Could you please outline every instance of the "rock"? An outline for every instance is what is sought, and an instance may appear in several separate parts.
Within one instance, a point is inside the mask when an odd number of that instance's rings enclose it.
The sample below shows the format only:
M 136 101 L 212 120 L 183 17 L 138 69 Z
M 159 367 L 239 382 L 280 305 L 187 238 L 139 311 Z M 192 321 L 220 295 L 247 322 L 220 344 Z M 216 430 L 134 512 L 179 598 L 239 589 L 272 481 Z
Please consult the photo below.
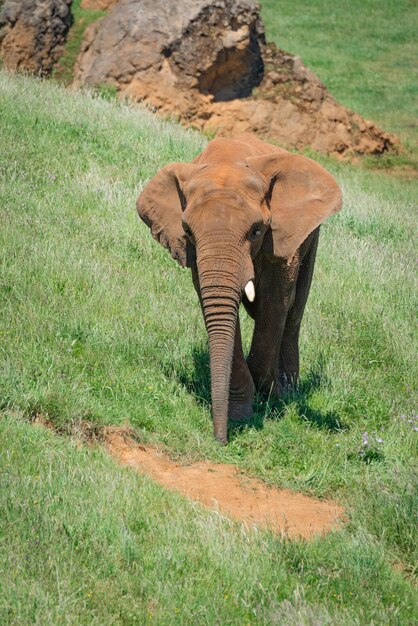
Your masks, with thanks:
M 183 122 L 206 132 L 231 135 L 244 131 L 252 131 L 267 139 L 275 141 L 286 147 L 301 149 L 308 145 L 315 150 L 339 155 L 376 154 L 397 149 L 397 140 L 338 103 L 315 74 L 305 67 L 299 57 L 286 53 L 272 44 L 266 44 L 258 5 L 252 0 L 177 0 L 174 4 L 162 0 L 121 0 L 103 18 L 88 28 L 76 65 L 74 82 L 76 86 L 108 83 L 115 86 L 121 95 L 144 102 L 164 115 L 176 116 Z
M 146 71 L 157 77 L 166 59 L 176 83 L 183 89 L 196 90 L 203 95 L 211 94 L 215 100 L 225 100 L 249 95 L 253 87 L 260 83 L 264 71 L 259 46 L 263 33 L 257 10 L 252 0 L 184 0 L 172 4 L 162 0 L 122 0 L 105 18 L 95 23 L 86 35 L 76 71 L 76 82 L 84 84 L 96 84 L 104 80 L 117 85 L 127 85 Z
M 0 19 L 0 56 L 8 69 L 15 70 L 24 70 L 46 75 L 52 71 L 53 67 L 63 52 L 63 45 L 72 22 L 71 6 L 72 0 L 6 0 L 1 10 Z

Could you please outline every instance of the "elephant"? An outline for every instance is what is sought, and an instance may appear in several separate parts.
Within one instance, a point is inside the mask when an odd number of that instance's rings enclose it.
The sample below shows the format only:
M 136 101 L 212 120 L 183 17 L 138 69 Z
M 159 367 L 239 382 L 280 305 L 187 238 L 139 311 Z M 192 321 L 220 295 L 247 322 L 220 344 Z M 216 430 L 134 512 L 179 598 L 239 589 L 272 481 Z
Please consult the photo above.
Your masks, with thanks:
M 299 376 L 299 331 L 311 283 L 318 243 L 320 224 L 328 217 L 338 212 L 342 204 L 341 190 L 332 175 L 315 161 L 269 144 L 248 133 L 232 138 L 214 138 L 191 163 L 176 162 L 165 166 L 145 185 L 136 203 L 139 216 L 151 230 L 152 235 L 180 265 L 191 269 L 193 283 L 198 295 L 209 340 L 212 412 L 215 439 L 226 445 L 228 419 L 239 420 L 251 417 L 255 390 L 279 397 L 283 389 L 296 384 Z M 238 312 L 241 301 L 255 323 L 248 359 L 244 358 Z

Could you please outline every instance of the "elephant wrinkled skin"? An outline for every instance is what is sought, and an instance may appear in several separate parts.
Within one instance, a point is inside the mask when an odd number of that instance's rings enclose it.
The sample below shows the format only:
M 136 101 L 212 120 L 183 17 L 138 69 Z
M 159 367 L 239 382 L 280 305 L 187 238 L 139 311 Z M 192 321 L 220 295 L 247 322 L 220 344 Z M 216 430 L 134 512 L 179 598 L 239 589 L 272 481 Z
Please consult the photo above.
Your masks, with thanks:
M 215 138 L 192 163 L 173 163 L 160 170 L 146 185 L 137 202 L 138 215 L 149 227 L 154 238 L 162 244 L 180 264 L 191 268 L 194 285 L 199 297 L 209 338 L 212 406 L 215 438 L 222 443 L 227 443 L 227 418 L 238 420 L 251 416 L 254 388 L 279 396 L 284 385 L 296 384 L 299 372 L 298 340 L 301 321 L 311 283 L 321 222 L 340 210 L 342 201 L 340 188 L 332 176 L 317 163 L 306 157 L 294 154 L 266 143 L 246 133 L 233 139 Z M 241 300 L 255 323 L 250 352 L 246 361 L 242 349 L 238 310 Z

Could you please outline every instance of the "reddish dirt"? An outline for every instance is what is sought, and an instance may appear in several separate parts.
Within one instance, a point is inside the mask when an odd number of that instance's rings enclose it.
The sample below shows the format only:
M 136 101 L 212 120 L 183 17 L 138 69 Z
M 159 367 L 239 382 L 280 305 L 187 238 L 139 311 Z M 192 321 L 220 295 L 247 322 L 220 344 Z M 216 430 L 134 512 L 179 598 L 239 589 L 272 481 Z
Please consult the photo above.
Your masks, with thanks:
M 119 1 L 117 0 L 82 0 L 81 4 L 81 8 L 85 9 L 96 10 L 107 10 Z
M 118 462 L 152 478 L 167 489 L 178 492 L 189 498 L 232 519 L 243 522 L 247 525 L 270 529 L 290 538 L 301 537 L 305 539 L 328 532 L 339 527 L 344 519 L 344 508 L 334 502 L 318 500 L 286 489 L 276 489 L 269 487 L 259 480 L 247 476 L 235 466 L 202 462 L 186 465 L 177 464 L 154 448 L 136 443 L 127 430 L 115 427 L 106 427 L 103 432 L 103 439 L 108 451 Z

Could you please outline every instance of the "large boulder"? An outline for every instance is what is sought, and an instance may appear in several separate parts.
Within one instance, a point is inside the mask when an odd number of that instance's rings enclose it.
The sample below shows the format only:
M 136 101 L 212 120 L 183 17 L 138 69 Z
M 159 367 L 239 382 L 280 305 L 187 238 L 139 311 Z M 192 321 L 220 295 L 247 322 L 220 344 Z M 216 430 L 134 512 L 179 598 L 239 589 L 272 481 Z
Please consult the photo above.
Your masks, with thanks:
M 213 94 L 214 99 L 228 99 L 250 94 L 252 87 L 261 82 L 263 67 L 259 45 L 260 40 L 264 41 L 263 32 L 257 9 L 252 0 L 183 0 L 170 4 L 162 0 L 121 0 L 106 17 L 92 25 L 87 31 L 76 70 L 76 83 L 95 84 L 104 80 L 124 89 L 136 81 L 143 82 L 145 73 L 149 80 L 158 79 L 161 72 L 168 70 L 177 86 L 189 90 L 196 90 L 203 94 Z
M 72 22 L 71 6 L 72 0 L 6 0 L 1 10 L 0 17 L 0 55 L 6 68 L 14 70 L 24 70 L 45 75 L 49 74 L 62 53 L 67 34 Z
M 316 150 L 342 155 L 365 154 L 379 154 L 396 148 L 396 139 L 341 105 L 331 96 L 322 82 L 304 66 L 299 58 L 283 51 L 272 44 L 266 44 L 258 5 L 252 0 L 179 0 L 170 4 L 165 0 L 120 0 L 104 17 L 87 29 L 75 70 L 75 86 L 108 83 L 115 86 L 122 95 L 146 103 L 163 114 L 176 116 L 183 122 L 206 132 L 228 135 L 250 130 L 290 148 L 302 148 L 308 145 Z

